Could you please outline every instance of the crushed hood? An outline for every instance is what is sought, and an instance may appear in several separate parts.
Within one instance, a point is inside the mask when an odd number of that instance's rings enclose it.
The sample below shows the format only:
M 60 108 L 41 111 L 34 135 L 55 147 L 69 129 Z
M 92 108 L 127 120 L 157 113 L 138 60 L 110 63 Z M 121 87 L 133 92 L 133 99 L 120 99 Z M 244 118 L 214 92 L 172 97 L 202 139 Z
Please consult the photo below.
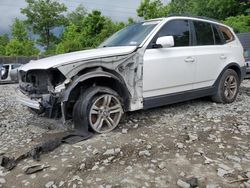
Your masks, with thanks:
M 18 70 L 29 71 L 27 70 L 42 69 L 46 69 L 58 67 L 62 65 L 74 62 L 90 60 L 98 58 L 101 58 L 114 56 L 125 55 L 133 52 L 137 47 L 133 46 L 126 46 L 122 47 L 114 47 L 100 48 L 89 50 L 80 51 L 76 52 L 63 54 L 41 59 L 39 60 L 33 60 L 31 61 L 27 64 L 19 68 L 21 69 Z

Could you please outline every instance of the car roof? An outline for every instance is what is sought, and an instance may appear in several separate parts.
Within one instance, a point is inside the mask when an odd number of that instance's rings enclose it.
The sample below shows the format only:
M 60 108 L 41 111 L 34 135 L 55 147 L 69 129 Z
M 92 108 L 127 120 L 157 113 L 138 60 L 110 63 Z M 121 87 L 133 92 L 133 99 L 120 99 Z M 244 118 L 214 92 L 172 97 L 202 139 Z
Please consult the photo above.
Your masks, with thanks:
M 175 18 L 173 19 L 184 19 L 195 20 L 200 21 L 207 22 L 223 26 L 232 29 L 230 30 L 234 30 L 232 28 L 222 23 L 218 20 L 212 18 L 201 16 L 197 16 L 177 14 L 178 15 L 170 15 L 166 17 L 154 19 L 148 20 L 146 21 L 162 21 L 167 19 L 167 20 Z

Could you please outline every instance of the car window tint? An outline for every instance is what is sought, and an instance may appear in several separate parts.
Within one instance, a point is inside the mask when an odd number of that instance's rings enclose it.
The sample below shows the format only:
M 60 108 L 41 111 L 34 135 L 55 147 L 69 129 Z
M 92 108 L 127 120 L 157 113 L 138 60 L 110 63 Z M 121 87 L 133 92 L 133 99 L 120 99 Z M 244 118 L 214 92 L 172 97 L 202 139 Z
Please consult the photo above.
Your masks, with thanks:
M 174 37 L 175 47 L 188 46 L 189 46 L 190 42 L 190 33 L 189 22 L 186 20 L 174 20 L 167 23 L 166 24 L 159 32 L 157 36 L 157 37 L 168 36 L 172 36 Z
M 219 30 L 222 34 L 224 38 L 227 43 L 233 41 L 234 39 L 234 37 L 230 30 L 228 28 L 221 26 L 219 26 Z
M 218 45 L 223 44 L 223 41 L 219 33 L 216 25 L 212 25 L 213 30 L 214 34 L 214 36 L 215 44 Z
M 208 23 L 197 21 L 193 21 L 195 29 L 196 35 L 197 46 L 198 45 L 214 45 L 214 41 L 212 28 L 210 23 Z

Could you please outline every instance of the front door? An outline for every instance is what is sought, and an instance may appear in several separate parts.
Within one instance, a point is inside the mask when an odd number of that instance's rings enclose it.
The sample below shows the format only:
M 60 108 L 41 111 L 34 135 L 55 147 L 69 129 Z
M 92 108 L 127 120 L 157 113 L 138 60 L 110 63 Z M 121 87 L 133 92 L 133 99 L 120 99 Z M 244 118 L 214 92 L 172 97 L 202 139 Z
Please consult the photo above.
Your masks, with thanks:
M 169 94 L 177 93 L 185 91 L 192 90 L 195 77 L 195 73 L 196 61 L 193 50 L 191 46 L 191 42 L 190 23 L 188 20 L 173 20 L 166 23 L 161 29 L 151 42 L 146 50 L 144 55 L 143 74 L 143 97 L 145 98 L 161 96 Z M 175 44 L 174 47 L 164 48 L 160 48 L 155 45 L 157 38 L 162 36 L 173 36 Z

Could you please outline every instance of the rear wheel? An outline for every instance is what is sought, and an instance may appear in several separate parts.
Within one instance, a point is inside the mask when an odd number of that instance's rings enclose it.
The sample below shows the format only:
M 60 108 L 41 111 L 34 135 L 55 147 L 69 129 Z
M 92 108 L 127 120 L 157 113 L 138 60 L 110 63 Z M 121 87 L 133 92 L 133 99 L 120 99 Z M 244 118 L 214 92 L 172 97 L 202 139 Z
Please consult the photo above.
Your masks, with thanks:
M 239 89 L 240 83 L 238 74 L 233 70 L 231 69 L 227 69 L 223 74 L 219 83 L 219 84 L 216 95 L 215 94 L 212 98 L 213 101 L 220 103 L 230 103 L 234 102 L 237 96 Z
M 122 118 L 123 112 L 122 104 L 121 99 L 117 93 L 111 89 L 104 87 L 94 87 L 87 90 L 80 98 L 75 105 L 73 112 L 73 119 L 75 123 L 81 121 L 82 126 L 87 126 L 93 130 L 98 133 L 106 133 L 111 131 L 116 128 Z

